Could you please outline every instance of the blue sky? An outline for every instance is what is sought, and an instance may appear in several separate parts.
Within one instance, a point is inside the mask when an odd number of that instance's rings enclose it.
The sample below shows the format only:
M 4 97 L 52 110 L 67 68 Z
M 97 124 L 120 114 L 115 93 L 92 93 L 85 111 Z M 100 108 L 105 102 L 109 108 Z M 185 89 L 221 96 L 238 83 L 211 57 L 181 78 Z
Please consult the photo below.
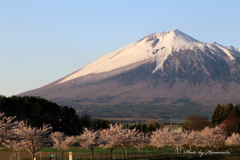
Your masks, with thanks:
M 0 3 L 0 94 L 7 96 L 15 95 L 30 90 L 35 89 L 52 82 L 77 70 L 106 54 L 121 48 L 138 40 L 151 33 L 178 29 L 192 37 L 200 41 L 208 43 L 216 42 L 226 46 L 232 46 L 240 48 L 240 1 L 236 0 L 223 1 L 191 0 L 170 0 L 166 1 L 156 0 L 120 0 L 116 1 L 108 0 L 73 0 L 69 1 L 61 0 L 40 0 L 42 1 L 23 0 L 19 1 L 15 0 L 2 0 Z

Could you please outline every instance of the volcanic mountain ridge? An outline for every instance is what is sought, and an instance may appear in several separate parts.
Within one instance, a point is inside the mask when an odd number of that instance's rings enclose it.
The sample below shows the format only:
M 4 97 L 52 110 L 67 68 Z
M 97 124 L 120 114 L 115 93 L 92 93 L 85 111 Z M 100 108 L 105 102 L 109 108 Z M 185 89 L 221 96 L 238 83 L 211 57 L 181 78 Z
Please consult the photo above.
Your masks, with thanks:
M 106 55 L 67 76 L 40 88 L 19 94 L 24 95 L 38 96 L 49 99 L 61 104 L 67 104 L 71 103 L 74 107 L 79 108 L 83 105 L 88 103 L 105 103 L 112 104 L 135 103 L 151 103 L 156 102 L 162 104 L 174 104 L 182 99 L 197 105 L 197 104 L 216 105 L 219 103 L 239 103 L 240 83 L 240 49 L 231 46 L 227 47 L 216 43 L 204 43 L 197 40 L 176 29 L 172 31 L 151 34 L 127 46 Z

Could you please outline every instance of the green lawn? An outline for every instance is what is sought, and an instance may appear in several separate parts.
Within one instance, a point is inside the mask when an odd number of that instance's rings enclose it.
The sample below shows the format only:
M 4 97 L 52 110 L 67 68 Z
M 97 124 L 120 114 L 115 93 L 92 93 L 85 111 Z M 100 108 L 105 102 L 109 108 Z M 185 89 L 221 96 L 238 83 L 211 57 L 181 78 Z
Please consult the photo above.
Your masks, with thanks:
M 69 149 L 64 152 L 82 153 L 88 153 L 86 152 L 90 153 L 92 151 L 88 150 L 88 152 L 86 148 L 75 147 L 73 147 Z M 99 148 L 95 148 L 94 151 L 94 153 L 109 153 L 111 152 L 107 149 Z M 57 149 L 53 148 L 42 148 L 41 151 L 44 152 L 60 152 Z M 144 150 L 146 152 L 158 152 L 161 150 L 158 150 L 154 147 L 150 147 Z M 123 149 L 124 148 L 115 148 L 113 151 L 113 153 L 125 153 Z M 135 148 L 130 148 L 129 151 L 129 153 L 134 153 L 139 152 L 139 150 Z M 173 149 L 171 148 L 167 149 L 170 151 Z
M 236 160 L 240 159 L 240 148 L 234 148 L 231 150 L 231 154 L 226 154 L 222 155 L 220 154 L 216 155 L 210 154 L 204 154 L 201 158 L 199 154 L 192 155 L 190 154 L 173 154 L 173 149 L 170 147 L 167 148 L 166 155 L 163 155 L 163 151 L 162 149 L 158 150 L 154 147 L 150 146 L 146 149 L 145 150 L 145 154 L 143 155 L 145 158 L 140 160 L 166 160 L 170 159 L 183 160 Z M 91 157 L 90 150 L 87 151 L 86 149 L 77 147 L 74 147 L 64 152 L 64 159 L 68 159 L 68 152 L 73 152 L 73 158 L 88 159 Z M 95 148 L 94 151 L 94 157 L 97 158 L 101 157 L 102 158 L 110 158 L 110 152 L 106 149 L 99 148 Z M 59 154 L 59 151 L 53 148 L 43 148 L 42 151 L 42 157 L 49 157 L 51 153 L 57 153 L 59 159 L 61 156 L 61 154 Z M 4 160 L 9 159 L 9 157 L 13 154 L 12 150 L 8 149 L 3 149 L 5 150 L 0 150 L 0 160 Z M 125 157 L 125 153 L 123 149 L 121 148 L 115 148 L 113 152 L 115 158 L 117 159 L 121 159 Z M 138 152 L 138 150 L 134 148 L 130 148 L 129 151 L 129 159 L 134 159 L 134 157 L 139 157 Z M 30 156 L 29 152 L 23 151 L 21 153 L 21 158 L 25 158 Z M 222 148 L 218 151 L 225 151 L 229 148 Z M 39 154 L 37 159 L 38 160 L 39 160 Z M 88 153 L 88 155 L 85 154 Z M 196 149 L 191 149 L 194 150 Z

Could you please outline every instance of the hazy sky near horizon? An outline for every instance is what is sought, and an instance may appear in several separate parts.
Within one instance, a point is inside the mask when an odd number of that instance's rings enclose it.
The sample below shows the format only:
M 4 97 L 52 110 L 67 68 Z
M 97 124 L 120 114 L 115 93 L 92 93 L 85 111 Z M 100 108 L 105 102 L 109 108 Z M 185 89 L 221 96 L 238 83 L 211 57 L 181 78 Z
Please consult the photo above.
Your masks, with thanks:
M 156 0 L 121 0 L 117 1 L 107 0 L 73 0 L 69 1 L 61 0 L 43 0 L 39 1 L 25 0 L 18 1 L 14 0 L 7 1 L 2 0 L 0 3 L 0 94 L 7 96 L 15 95 L 30 90 L 35 89 L 52 82 L 69 74 L 75 71 L 97 59 L 109 53 L 132 43 L 142 38 L 151 33 L 167 31 L 178 29 L 192 37 L 202 42 L 210 43 L 215 42 L 225 46 L 232 46 L 240 48 L 240 1 L 236 0 L 220 1 L 198 0 L 194 1 L 190 0 L 170 0 L 166 1 Z

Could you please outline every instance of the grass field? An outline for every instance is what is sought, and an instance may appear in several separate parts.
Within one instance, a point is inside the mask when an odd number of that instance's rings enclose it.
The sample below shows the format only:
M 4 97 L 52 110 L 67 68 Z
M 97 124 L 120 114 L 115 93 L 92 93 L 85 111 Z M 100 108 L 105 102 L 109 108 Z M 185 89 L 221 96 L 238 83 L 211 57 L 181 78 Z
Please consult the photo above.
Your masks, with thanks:
M 166 155 L 163 154 L 163 150 L 157 150 L 157 149 L 153 147 L 148 147 L 150 148 L 145 149 L 143 156 L 140 160 L 168 160 L 166 159 L 189 160 L 235 160 L 240 159 L 240 148 L 238 148 L 232 149 L 230 154 L 203 154 L 200 158 L 200 154 L 194 154 L 196 155 L 188 154 L 173 154 L 173 150 L 171 147 L 167 148 Z M 88 152 L 85 148 L 74 147 L 64 152 L 64 160 L 68 160 L 68 152 L 72 152 L 73 154 L 73 159 L 90 159 L 91 155 L 89 149 Z M 50 154 L 56 153 L 57 154 L 57 158 L 60 159 L 61 157 L 61 153 L 57 150 L 53 148 L 43 148 L 41 151 L 41 155 L 39 152 L 36 156 L 37 160 L 39 160 L 41 156 L 43 160 L 45 158 L 50 157 Z M 94 151 L 94 158 L 102 158 L 100 159 L 110 158 L 110 152 L 106 149 L 99 148 L 95 148 Z M 12 160 L 15 160 L 15 156 L 12 156 L 13 155 L 13 154 L 12 150 L 8 149 L 3 149 L 5 150 L 0 150 L 0 160 L 9 160 L 11 155 L 12 157 Z M 113 152 L 113 158 L 118 159 L 123 159 L 125 156 L 124 150 L 121 148 L 116 148 Z M 131 157 L 127 159 L 140 159 L 135 157 L 139 157 L 138 150 L 134 148 L 130 148 L 129 151 L 129 157 Z M 30 154 L 25 151 L 20 152 L 21 160 L 30 160 Z M 220 152 L 224 152 L 229 148 L 222 148 L 218 151 Z M 144 159 L 142 158 L 145 157 Z
M 137 120 L 141 121 L 142 118 L 149 119 L 151 118 L 156 119 L 168 120 L 171 119 L 179 119 L 184 120 L 187 116 L 194 115 L 201 115 L 210 119 L 216 107 L 217 106 L 198 104 L 194 103 L 186 99 L 179 99 L 171 104 L 167 104 L 164 102 L 157 100 L 151 101 L 153 102 L 127 103 L 116 104 L 101 102 L 103 103 L 85 102 L 74 102 L 70 100 L 63 102 L 58 102 L 62 104 L 67 104 L 68 106 L 72 106 L 77 112 L 77 114 L 81 115 L 86 114 L 90 115 L 94 118 L 112 119 L 115 118 L 124 118 L 121 120 L 132 118 L 131 121 L 135 121 L 135 124 Z

